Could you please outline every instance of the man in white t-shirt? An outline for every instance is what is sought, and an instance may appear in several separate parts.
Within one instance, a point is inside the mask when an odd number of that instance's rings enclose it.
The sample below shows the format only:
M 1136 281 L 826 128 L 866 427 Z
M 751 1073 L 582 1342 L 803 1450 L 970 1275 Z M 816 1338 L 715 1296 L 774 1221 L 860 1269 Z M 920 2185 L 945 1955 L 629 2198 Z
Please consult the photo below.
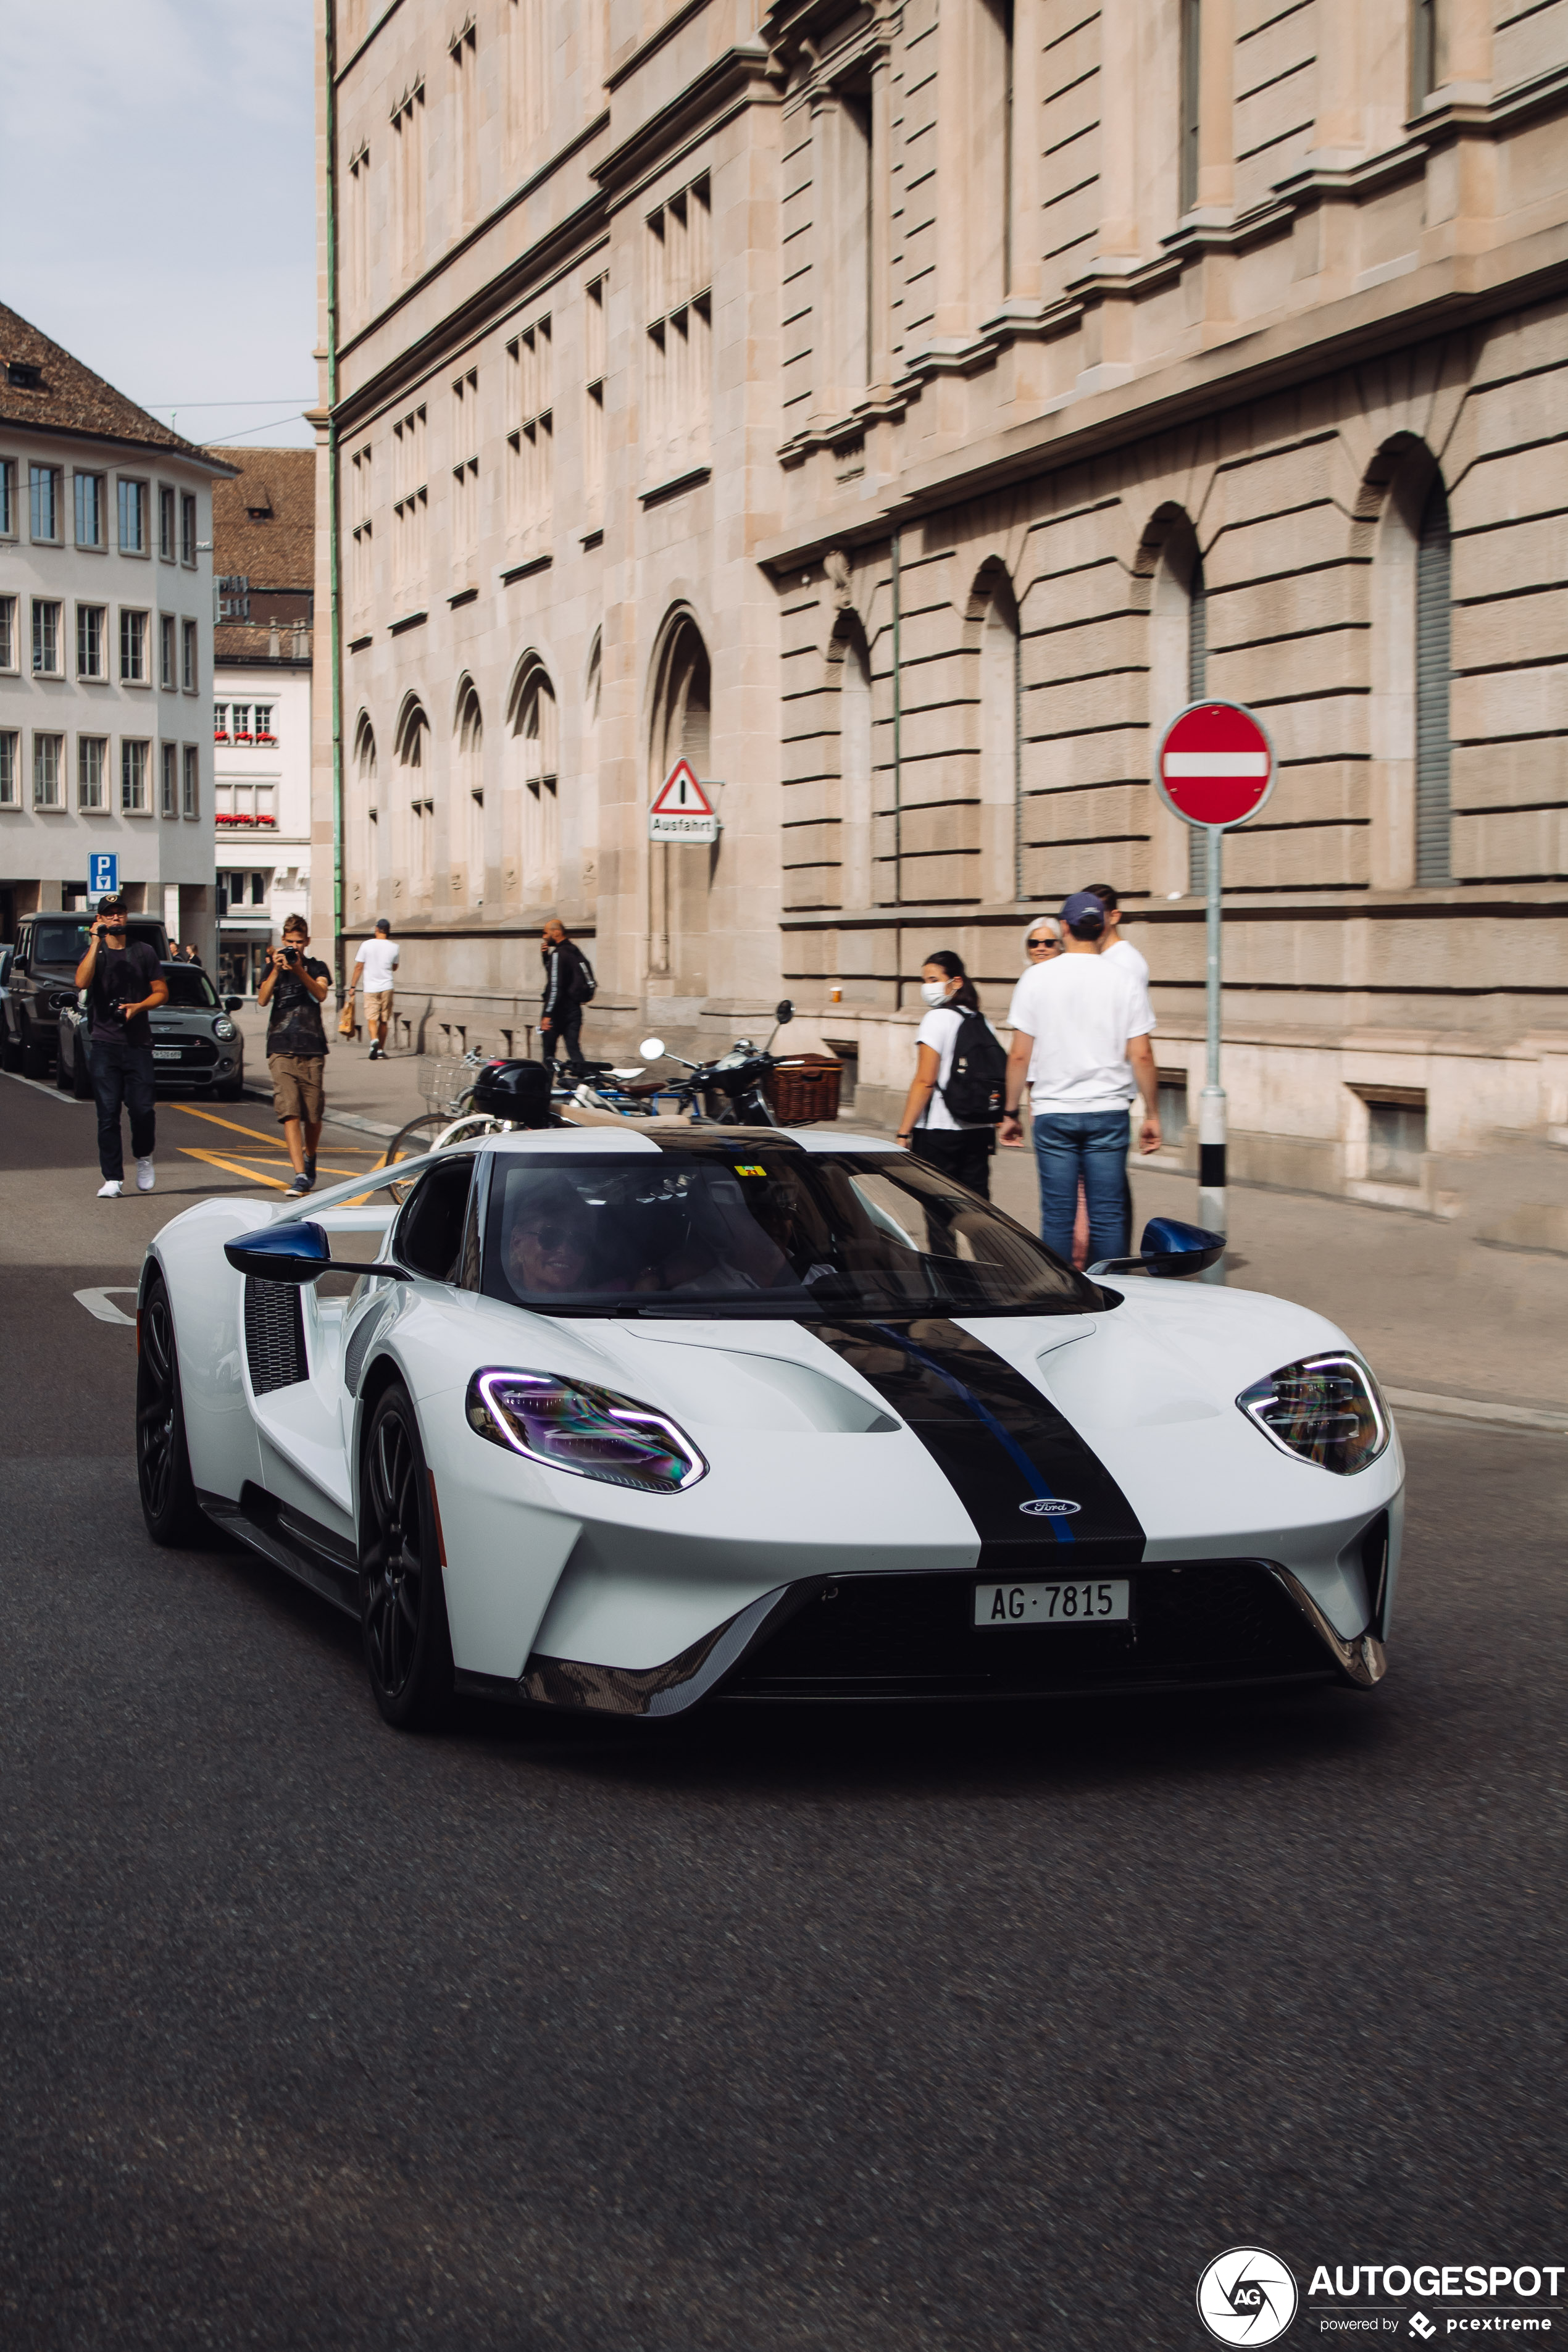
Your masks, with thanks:
M 1150 977 L 1150 967 L 1145 958 L 1121 933 L 1119 895 L 1112 885 L 1103 883 L 1088 886 L 1090 894 L 1100 900 L 1106 916 L 1107 932 L 1100 950 L 1102 957 L 1121 964 L 1134 972 L 1147 997 Z
M 361 945 L 351 979 L 351 992 L 363 986 L 366 1029 L 371 1041 L 369 1059 L 384 1058 L 385 1039 L 394 1003 L 394 974 L 399 962 L 400 950 L 390 938 L 390 924 L 384 918 L 377 920 L 374 937 Z
M 1064 953 L 1020 977 L 1008 1015 L 1013 1035 L 1007 1075 L 1007 1114 L 998 1139 L 1005 1144 L 1020 1139 L 1017 1108 L 1026 1081 L 1030 1089 L 1040 1192 L 1042 1238 L 1068 1264 L 1080 1178 L 1086 1193 L 1089 1225 L 1089 1263 L 1128 1255 L 1129 1236 L 1126 1172 L 1129 1108 L 1138 1093 L 1144 1103 L 1139 1147 L 1145 1154 L 1159 1150 L 1158 1083 L 1149 1035 L 1154 1024 L 1145 992 L 1126 962 L 1100 954 L 1106 928 L 1105 910 L 1092 891 L 1073 892 L 1061 909 Z

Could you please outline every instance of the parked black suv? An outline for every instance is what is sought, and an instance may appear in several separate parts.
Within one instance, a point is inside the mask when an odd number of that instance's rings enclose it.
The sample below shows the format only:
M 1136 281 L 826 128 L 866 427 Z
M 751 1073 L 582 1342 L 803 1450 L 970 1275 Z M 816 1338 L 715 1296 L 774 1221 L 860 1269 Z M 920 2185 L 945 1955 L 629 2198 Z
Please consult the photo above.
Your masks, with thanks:
M 89 915 L 44 912 L 24 917 L 19 925 L 4 1004 L 5 1030 L 0 1041 L 0 1056 L 5 1069 L 36 1078 L 46 1076 L 57 1057 L 59 1010 L 75 997 L 75 972 L 86 948 L 91 919 Z M 163 921 L 133 915 L 128 919 L 128 942 L 151 946 L 162 962 L 169 958 L 169 942 Z

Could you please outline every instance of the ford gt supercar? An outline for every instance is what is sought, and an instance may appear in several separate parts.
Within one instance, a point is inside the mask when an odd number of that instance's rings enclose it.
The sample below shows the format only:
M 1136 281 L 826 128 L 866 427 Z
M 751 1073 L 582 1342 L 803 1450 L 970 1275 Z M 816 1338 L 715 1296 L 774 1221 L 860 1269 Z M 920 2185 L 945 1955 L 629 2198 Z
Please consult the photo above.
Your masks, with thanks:
M 141 1286 L 136 1443 L 143 1511 L 155 1539 L 198 1544 L 210 1519 L 360 1618 L 373 1693 L 393 1724 L 436 1722 L 455 1689 L 538 1707 L 663 1718 L 713 1699 L 984 1697 L 1335 1680 L 1365 1688 L 1380 1680 L 1397 1568 L 1404 1473 L 1398 1440 L 1369 1368 L 1336 1328 L 1274 1297 L 1152 1277 L 1181 1263 L 1157 1252 L 1093 1278 L 1073 1273 L 1016 1222 L 891 1144 L 842 1134 L 618 1121 L 497 1136 L 381 1171 L 257 1220 L 255 1202 L 210 1199 L 165 1225 L 150 1247 Z

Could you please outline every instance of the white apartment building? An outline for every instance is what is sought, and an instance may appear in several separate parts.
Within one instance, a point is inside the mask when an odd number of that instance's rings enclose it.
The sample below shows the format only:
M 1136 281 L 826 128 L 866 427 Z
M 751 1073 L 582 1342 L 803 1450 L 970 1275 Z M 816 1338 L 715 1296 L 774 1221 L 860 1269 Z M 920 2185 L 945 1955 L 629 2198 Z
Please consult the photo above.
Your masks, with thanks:
M 213 818 L 218 905 L 218 972 L 222 992 L 254 996 L 265 973 L 267 955 L 289 915 L 309 916 L 310 873 L 311 677 L 316 453 L 310 449 L 236 448 L 224 453 L 236 471 L 214 489 L 214 569 L 216 591 L 213 698 L 215 791 Z
M 93 853 L 117 854 L 120 881 L 133 909 L 163 917 L 172 936 L 195 940 L 205 958 L 213 952 L 212 768 L 206 731 L 212 662 L 211 487 L 227 467 L 163 426 L 15 313 L 0 305 L 0 932 L 8 940 L 24 913 L 85 903 Z

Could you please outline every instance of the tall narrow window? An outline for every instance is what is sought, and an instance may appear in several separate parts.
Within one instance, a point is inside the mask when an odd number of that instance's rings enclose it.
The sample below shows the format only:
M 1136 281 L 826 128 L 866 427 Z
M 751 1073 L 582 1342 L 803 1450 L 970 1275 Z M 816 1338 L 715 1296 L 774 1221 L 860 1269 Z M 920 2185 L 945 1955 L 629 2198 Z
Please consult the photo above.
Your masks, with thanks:
M 158 488 L 159 552 L 162 559 L 172 562 L 175 560 L 177 551 L 176 537 L 176 494 L 172 487 L 162 485 Z
M 395 746 L 404 793 L 407 845 L 408 886 L 416 896 L 429 891 L 433 868 L 434 803 L 426 755 L 429 724 L 422 706 L 413 698 L 406 703 L 399 726 Z
M 349 163 L 345 194 L 345 294 L 350 319 L 356 321 L 363 319 L 369 308 L 369 245 L 370 155 L 367 144 L 362 143 Z
M 1179 211 L 1183 215 L 1192 210 L 1198 202 L 1200 144 L 1201 40 L 1201 0 L 1180 0 L 1180 25 Z
M 520 161 L 532 152 L 545 138 L 549 115 L 548 0 L 510 0 L 509 33 L 510 115 L 520 147 Z
M 79 807 L 88 813 L 102 813 L 106 806 L 106 779 L 108 740 L 102 737 L 84 735 L 79 738 L 78 780 Z
M 451 851 L 454 859 L 462 861 L 465 870 L 463 880 L 469 905 L 482 906 L 484 889 L 484 845 L 483 729 L 481 709 L 477 692 L 470 680 L 459 696 L 457 732 L 457 752 Z
M 515 732 L 521 755 L 521 875 L 523 903 L 536 905 L 551 902 L 558 889 L 560 864 L 559 761 L 559 711 L 552 687 L 542 667 L 534 667 L 519 698 Z
M 479 431 L 477 390 L 477 371 L 469 370 L 454 381 L 452 387 L 452 486 L 451 558 L 454 580 L 466 585 L 474 574 L 479 547 Z
M 363 615 L 370 608 L 373 592 L 372 451 L 368 444 L 352 457 L 350 474 L 352 530 L 351 550 L 351 607 L 356 614 Z
M 478 91 L 475 26 L 471 21 L 451 38 L 449 52 L 452 65 L 451 137 L 451 218 L 448 231 L 457 236 L 474 220 L 477 209 L 477 131 Z
M 197 501 L 195 494 L 182 493 L 180 503 L 180 561 L 183 565 L 194 568 L 197 559 Z
M 1194 557 L 1188 584 L 1187 702 L 1200 700 L 1206 691 L 1207 625 L 1206 619 L 1206 592 L 1201 558 Z M 1188 827 L 1189 889 L 1197 895 L 1207 894 L 1207 836 L 1199 826 Z
M 551 320 L 547 315 L 527 329 L 507 348 L 511 368 L 513 411 L 519 421 L 508 436 L 509 465 L 509 524 L 513 534 L 521 538 L 527 551 L 543 552 L 551 537 L 553 481 L 552 345 Z
M 969 191 L 972 204 L 970 242 L 975 296 L 982 317 L 1007 296 L 1012 282 L 1014 15 L 1013 0 L 977 0 L 972 16 L 972 90 Z
M 76 543 L 79 548 L 101 549 L 105 542 L 105 478 L 100 474 L 78 472 L 74 478 L 76 517 Z
M 425 240 L 424 86 L 420 82 L 392 110 L 391 121 L 395 138 L 395 228 L 400 275 L 405 279 L 416 273 L 423 262 Z
M 64 737 L 55 732 L 40 732 L 34 735 L 34 806 L 40 809 L 60 809 L 63 805 L 62 784 Z
M 1437 885 L 1451 879 L 1450 800 L 1451 555 L 1448 507 L 1441 475 L 1435 475 L 1421 517 L 1416 558 L 1415 738 L 1415 877 L 1418 885 Z
M 13 594 L 0 596 L 0 671 L 16 671 L 19 667 L 19 653 L 17 614 L 17 598 Z
M 167 819 L 177 817 L 179 811 L 178 765 L 178 747 L 170 741 L 160 745 L 161 795 L 160 800 L 160 814 Z
M 35 599 L 32 604 L 32 669 L 35 676 L 59 676 L 63 670 L 63 651 L 61 642 L 61 604 L 56 601 Z
M 706 460 L 709 452 L 711 410 L 711 247 L 710 184 L 705 175 L 647 216 L 646 246 L 647 428 L 645 436 L 646 469 L 654 483 Z
M 605 383 L 607 359 L 606 277 L 602 276 L 586 286 L 584 308 L 584 352 L 585 384 L 584 488 L 587 520 L 595 524 L 602 519 L 605 485 Z
M 144 740 L 124 740 L 121 744 L 121 805 L 122 813 L 145 813 L 148 806 L 148 766 L 150 745 Z
M 840 88 L 817 121 L 826 185 L 823 213 L 825 247 L 820 322 L 823 363 L 822 403 L 830 414 L 840 414 L 867 387 L 870 371 L 871 225 L 872 181 L 871 116 L 868 89 Z
M 995 573 L 981 626 L 979 655 L 980 718 L 981 897 L 990 903 L 1009 903 L 1022 896 L 1019 787 L 1021 649 L 1016 611 L 1009 585 Z
M 15 730 L 0 730 L 0 806 L 14 808 L 20 804 L 20 733 Z
M 578 844 L 582 897 L 591 906 L 596 903 L 599 825 L 599 730 L 603 680 L 602 634 L 595 630 L 588 666 L 579 771 L 582 782 L 578 798 Z
M 1446 13 L 1441 0 L 1413 0 L 1410 20 L 1411 35 L 1411 111 L 1417 112 L 1446 76 L 1446 60 L 1443 55 L 1447 27 L 1443 20 Z
M 352 918 L 363 920 L 370 912 L 378 880 L 374 848 L 378 815 L 376 785 L 377 763 L 375 737 L 368 714 L 361 713 L 356 726 L 347 799 L 346 853 L 344 869 L 345 903 Z
M 147 485 L 143 482 L 121 478 L 119 483 L 119 545 L 121 552 L 147 553 L 148 504 Z
M 107 677 L 106 643 L 107 634 L 107 607 L 94 604 L 77 606 L 77 646 L 78 675 L 83 678 L 102 681 Z
M 174 691 L 176 684 L 176 627 L 174 616 L 162 614 L 159 617 L 159 685 L 163 691 Z
M 195 694 L 199 688 L 198 666 L 198 635 L 195 622 L 186 619 L 182 624 L 182 691 Z
M 14 537 L 17 530 L 16 499 L 16 465 L 13 458 L 0 458 L 0 537 Z
M 182 814 L 184 818 L 195 819 L 199 814 L 199 751 L 197 746 L 188 744 L 183 748 L 183 772 Z
M 120 678 L 122 683 L 149 684 L 149 616 L 146 613 L 122 609 L 120 617 Z
M 61 471 L 58 467 L 38 464 L 29 464 L 30 535 L 34 541 L 57 542 L 60 536 Z
M 393 431 L 394 559 L 399 601 L 405 604 L 415 602 L 422 590 L 426 574 L 426 532 L 428 501 L 426 448 L 426 411 L 423 405 L 395 423 Z

